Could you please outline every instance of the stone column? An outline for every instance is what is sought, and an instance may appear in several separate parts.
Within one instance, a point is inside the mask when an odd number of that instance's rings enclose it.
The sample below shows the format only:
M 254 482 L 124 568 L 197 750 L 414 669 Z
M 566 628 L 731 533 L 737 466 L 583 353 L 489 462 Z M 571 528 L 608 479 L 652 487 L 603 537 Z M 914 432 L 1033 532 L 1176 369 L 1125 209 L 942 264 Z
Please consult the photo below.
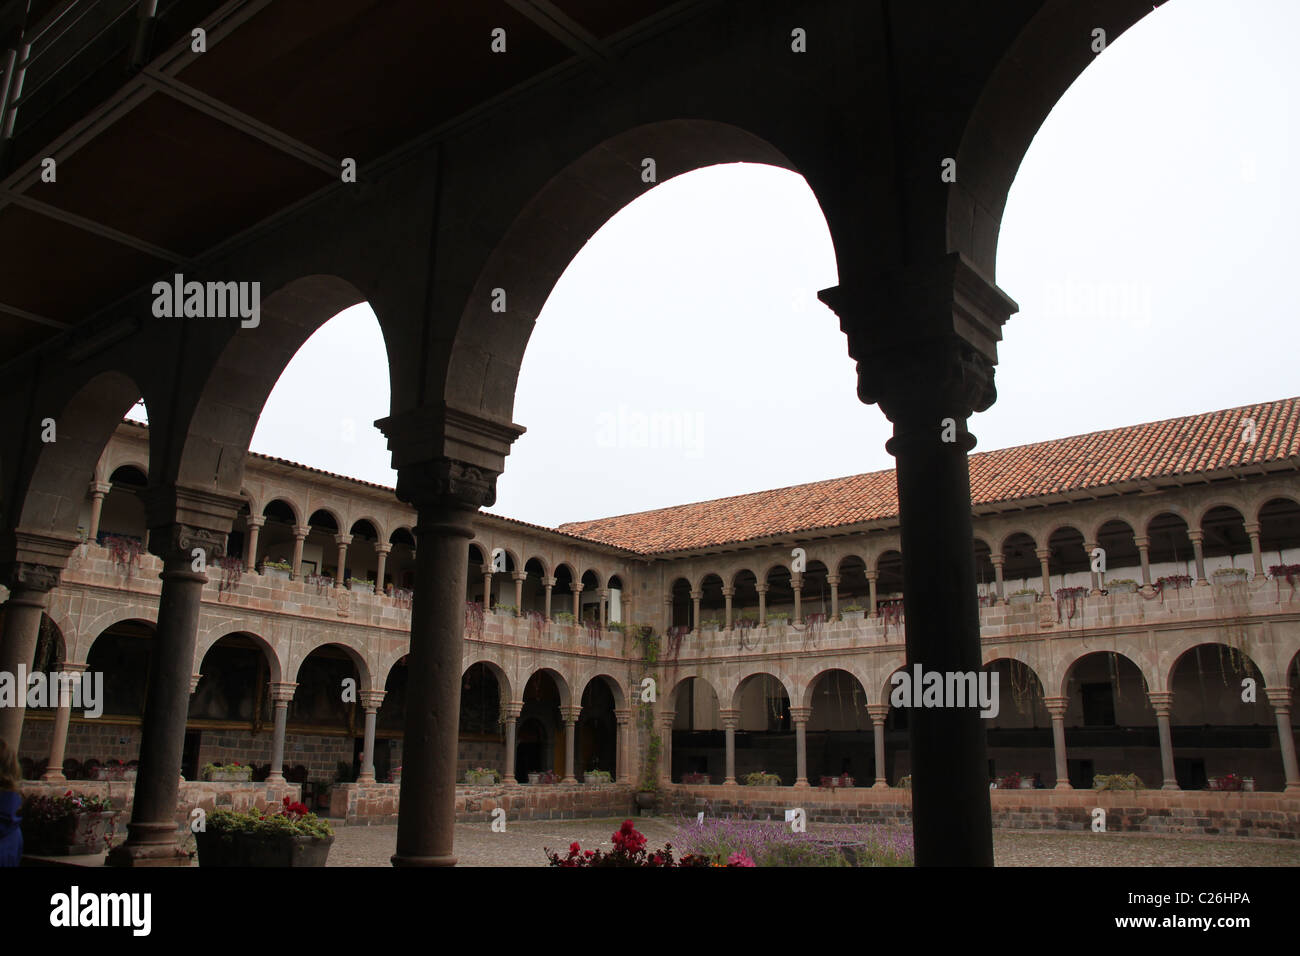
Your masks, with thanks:
M 733 600 L 735 592 L 735 587 L 728 586 L 721 589 L 725 600 L 725 629 L 729 631 L 733 629 Z
M 274 710 L 274 723 L 271 766 L 267 779 L 268 783 L 284 783 L 283 769 L 287 722 L 287 713 L 289 705 L 293 698 L 297 684 L 292 682 L 272 682 L 269 687 L 269 691 Z
M 675 718 L 675 711 L 661 711 L 659 717 L 661 732 L 661 745 L 659 775 L 659 779 L 662 784 L 671 784 L 672 758 L 672 741 L 673 725 Z
M 550 622 L 552 618 L 551 612 L 552 608 L 552 594 L 556 581 L 555 577 L 551 576 L 543 578 L 543 582 L 545 595 L 545 611 L 544 615 L 547 622 Z
M 1049 567 L 1049 563 L 1051 552 L 1049 548 L 1037 548 L 1036 554 L 1040 562 L 1042 585 L 1041 600 L 1047 601 L 1051 599 L 1051 591 Z
M 300 580 L 302 576 L 301 571 L 301 566 L 303 554 L 303 548 L 306 537 L 310 535 L 310 526 L 295 526 L 294 531 L 295 542 L 294 546 L 291 575 L 294 580 Z
M 1254 573 L 1253 577 L 1257 579 L 1264 576 L 1260 537 L 1261 531 L 1259 523 L 1247 523 L 1244 528 L 1250 540 Z
M 481 568 L 483 579 L 483 607 L 485 612 L 491 609 L 491 588 L 493 577 L 492 565 L 488 564 L 483 564 Z
M 702 590 L 692 590 L 690 593 L 693 603 L 693 609 L 692 630 L 698 634 L 701 630 L 701 610 Z
M 105 497 L 112 487 L 111 482 L 101 482 L 97 481 L 90 484 L 91 506 L 89 522 L 86 541 L 94 543 L 97 538 L 102 512 L 102 508 Z
M 868 705 L 868 710 L 873 728 L 875 775 L 872 789 L 889 789 L 886 771 L 885 726 L 889 711 L 889 704 Z
M 61 569 L 16 562 L 8 581 L 10 596 L 3 606 L 3 630 L 0 634 L 0 670 L 17 679 L 20 673 L 29 675 L 34 665 L 39 639 L 42 616 L 48 604 L 48 593 L 58 582 Z M 18 753 L 25 713 L 27 687 L 25 682 L 16 688 L 14 707 L 0 707 L 0 738 Z
M 67 737 L 70 724 L 71 709 L 65 688 L 59 688 L 65 692 L 60 695 L 51 738 L 47 767 L 40 779 L 46 782 L 67 782 L 62 770 L 65 754 Z M 63 662 L 60 670 L 80 680 L 80 676 L 88 666 L 84 663 Z
M 1193 547 L 1196 572 L 1196 586 L 1209 586 L 1204 565 L 1203 544 L 1204 532 L 1198 529 L 1193 531 L 1189 529 L 1187 533 Z
M 1265 688 L 1266 696 L 1274 711 L 1279 734 L 1279 740 L 1284 770 L 1286 793 L 1300 793 L 1300 767 L 1297 762 L 1297 754 L 1291 716 L 1291 693 L 1289 687 Z
M 791 575 L 791 582 L 794 602 L 792 623 L 800 625 L 804 624 L 802 608 L 802 589 L 803 577 L 802 573 L 795 573 Z
M 866 571 L 865 576 L 868 582 L 869 592 L 869 602 L 868 617 L 875 618 L 878 616 L 877 605 L 877 589 L 878 571 Z
M 385 589 L 384 579 L 385 577 L 387 558 L 391 551 L 392 544 L 380 542 L 376 544 L 375 548 L 377 556 L 377 561 L 375 591 L 376 594 L 385 594 Z
M 995 571 L 995 591 L 997 603 L 1002 603 L 1005 601 L 1004 588 L 1004 571 L 1005 555 L 999 553 L 997 554 L 990 554 L 990 559 Z
M 811 707 L 791 707 L 790 711 L 796 732 L 796 779 L 793 785 L 797 788 L 808 788 L 807 767 L 806 726 L 811 714 Z
M 615 709 L 615 714 L 617 726 L 616 749 L 616 761 L 613 782 L 620 783 L 629 782 L 631 763 L 629 758 L 628 735 L 633 715 L 633 709 L 624 707 Z
M 505 765 L 503 775 L 505 784 L 509 786 L 516 786 L 518 782 L 516 773 L 517 723 L 523 707 L 523 701 L 511 701 L 507 706 L 505 712 Z
M 665 620 L 664 627 L 665 635 L 673 625 L 673 600 L 671 595 L 664 599 L 665 609 Z
M 966 425 L 971 414 L 990 408 L 996 397 L 993 368 L 1002 325 L 1017 306 L 958 251 L 933 260 L 913 258 L 901 270 L 821 291 L 820 298 L 838 314 L 858 369 L 858 396 L 867 404 L 878 403 L 895 428 L 886 448 L 895 457 L 904 588 L 906 664 L 940 672 L 979 673 L 982 663 L 968 456 L 976 441 Z M 992 822 L 984 723 L 977 707 L 915 708 L 908 714 L 916 865 L 993 866 Z M 853 267 L 840 268 L 841 276 L 855 276 Z
M 599 608 L 599 619 L 601 628 L 604 629 L 608 626 L 608 612 L 609 588 L 598 588 Z
M 569 705 L 562 708 L 562 716 L 565 728 L 565 744 L 564 775 L 561 782 L 571 784 L 576 783 L 575 766 L 576 725 L 579 719 L 581 710 L 580 706 Z
M 251 570 L 255 569 L 260 530 L 265 525 L 265 516 L 249 514 L 246 519 L 248 530 L 244 565 L 246 569 Z
M 184 740 L 195 665 L 196 638 L 206 573 L 194 570 L 195 551 L 203 552 L 205 568 L 223 556 L 228 531 L 244 501 L 204 490 L 158 487 L 147 490 L 145 503 L 151 529 L 152 553 L 162 559 L 158 620 L 147 681 L 147 695 L 132 813 L 125 843 L 110 851 L 108 865 L 127 866 L 188 863 L 177 845 L 176 815 Z
M 340 534 L 335 536 L 335 542 L 337 546 L 337 560 L 336 587 L 344 587 L 346 573 L 345 570 L 346 566 L 348 549 L 352 539 L 351 535 Z
M 1090 583 L 1089 590 L 1089 595 L 1097 595 L 1100 591 L 1100 585 L 1098 581 L 1098 573 L 1092 570 L 1092 551 L 1097 547 L 1097 543 L 1084 540 L 1083 545 L 1086 559 L 1089 563 L 1089 579 Z
M 574 582 L 572 586 L 573 588 L 573 615 L 576 623 L 581 621 L 581 607 L 580 596 L 585 586 L 580 582 Z
M 1179 790 L 1180 788 L 1176 780 L 1171 733 L 1171 716 L 1173 697 L 1173 692 L 1148 692 L 1148 698 L 1156 713 L 1160 748 L 1163 780 L 1161 790 Z
M 375 783 L 374 764 L 374 752 L 377 715 L 385 696 L 385 690 L 362 690 L 359 695 L 365 716 L 362 761 L 357 783 Z
M 1050 714 L 1052 725 L 1056 781 L 1055 790 L 1072 790 L 1068 775 L 1067 755 L 1064 720 L 1069 704 L 1069 697 L 1046 697 L 1044 702 Z
M 1151 585 L 1149 559 L 1149 548 L 1150 542 L 1148 536 L 1135 536 L 1134 541 L 1139 550 L 1141 566 L 1142 582 L 1142 587 L 1144 591 L 1151 591 Z
M 518 570 L 512 572 L 512 576 L 515 586 L 515 605 L 517 617 L 523 615 L 522 602 L 523 585 L 527 577 L 526 572 Z
M 837 574 L 828 574 L 827 581 L 831 589 L 831 610 L 830 621 L 840 621 L 838 588 L 840 581 L 840 576 Z
M 725 731 L 725 772 L 724 785 L 733 785 L 737 784 L 735 765 L 735 735 L 739 724 L 741 713 L 740 709 L 726 708 L 719 711 Z
M 392 863 L 396 866 L 450 866 L 457 862 L 453 852 L 458 748 L 458 720 L 462 674 L 469 541 L 474 537 L 473 519 L 479 507 L 495 503 L 495 479 L 498 472 L 444 458 L 398 465 L 397 497 L 417 508 L 415 581 L 411 613 L 411 632 L 397 841 Z M 404 436 L 426 434 L 431 427 L 425 412 L 382 420 L 381 428 L 388 434 L 396 463 L 402 462 L 396 449 L 404 447 Z M 506 427 L 484 422 L 484 438 L 497 436 L 505 443 Z
M 766 627 L 766 596 L 769 589 L 769 585 L 765 583 L 760 583 L 756 586 L 759 602 L 759 616 L 758 627 Z

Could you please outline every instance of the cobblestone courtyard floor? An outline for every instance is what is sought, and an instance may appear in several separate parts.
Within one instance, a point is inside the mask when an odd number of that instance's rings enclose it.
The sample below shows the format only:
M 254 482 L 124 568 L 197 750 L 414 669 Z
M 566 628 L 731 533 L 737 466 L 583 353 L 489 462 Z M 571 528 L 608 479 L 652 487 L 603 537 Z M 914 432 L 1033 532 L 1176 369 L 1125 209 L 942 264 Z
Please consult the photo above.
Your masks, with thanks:
M 996 830 L 993 839 L 997 866 L 1152 867 L 1195 866 L 1300 866 L 1300 844 L 1288 842 L 1195 837 Z M 584 849 L 611 848 L 610 838 L 622 819 L 511 823 L 505 833 L 493 833 L 487 823 L 456 825 L 456 853 L 462 866 L 546 866 L 544 848 L 565 852 L 571 842 L 578 841 Z M 336 839 L 329 856 L 328 866 L 389 866 L 396 839 L 396 827 L 335 827 Z M 661 818 L 637 818 L 636 825 L 654 847 L 670 839 L 676 824 Z M 809 824 L 809 832 L 832 832 L 837 828 L 832 825 Z

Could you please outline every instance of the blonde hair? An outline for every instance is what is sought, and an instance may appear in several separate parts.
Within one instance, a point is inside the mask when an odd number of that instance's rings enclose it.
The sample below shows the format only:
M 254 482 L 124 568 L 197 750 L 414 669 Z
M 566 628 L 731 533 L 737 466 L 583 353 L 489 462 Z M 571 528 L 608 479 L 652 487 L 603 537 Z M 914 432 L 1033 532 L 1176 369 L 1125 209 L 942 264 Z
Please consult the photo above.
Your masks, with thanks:
M 22 776 L 22 772 L 17 757 L 17 753 L 4 741 L 0 739 L 0 790 L 18 790 Z

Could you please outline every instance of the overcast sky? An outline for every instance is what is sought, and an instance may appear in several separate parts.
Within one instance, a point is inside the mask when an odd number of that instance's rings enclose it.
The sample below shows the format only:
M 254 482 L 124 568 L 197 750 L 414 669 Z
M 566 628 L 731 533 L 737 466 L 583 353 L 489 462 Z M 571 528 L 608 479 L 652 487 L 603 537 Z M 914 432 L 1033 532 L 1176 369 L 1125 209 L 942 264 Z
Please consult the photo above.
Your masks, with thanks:
M 1294 166 L 1300 4 L 1290 0 L 1174 0 L 1116 40 L 1065 95 L 1039 133 L 1010 192 L 998 253 L 998 283 L 1022 308 L 1005 327 L 997 374 L 998 402 L 970 424 L 983 450 L 1300 394 L 1294 282 L 1300 202 Z M 837 264 L 822 212 L 801 176 L 769 167 L 746 165 L 707 168 L 663 183 L 610 219 L 573 261 L 542 311 L 520 374 L 514 419 L 528 429 L 507 460 L 494 511 L 547 526 L 893 467 L 884 445 L 891 428 L 879 409 L 856 401 L 854 368 L 836 318 L 815 299 L 816 291 L 837 283 Z M 383 437 L 370 423 L 389 413 L 385 353 L 372 312 L 362 305 L 326 324 L 295 357 L 266 406 L 252 449 L 381 483 L 395 483 Z

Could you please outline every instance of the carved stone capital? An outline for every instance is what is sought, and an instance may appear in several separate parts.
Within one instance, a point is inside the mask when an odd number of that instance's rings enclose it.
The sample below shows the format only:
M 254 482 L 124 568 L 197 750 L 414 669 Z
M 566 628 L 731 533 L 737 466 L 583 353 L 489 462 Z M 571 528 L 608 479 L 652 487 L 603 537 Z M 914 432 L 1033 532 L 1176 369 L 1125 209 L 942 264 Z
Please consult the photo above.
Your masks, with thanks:
M 380 542 L 375 544 L 374 548 L 377 554 L 382 554 L 386 555 L 391 553 L 392 547 L 391 543 Z
M 741 717 L 741 710 L 732 708 L 723 708 L 719 710 L 719 715 L 725 730 L 734 730 L 738 729 Z
M 269 687 L 270 697 L 273 702 L 277 704 L 287 704 L 292 701 L 295 692 L 298 685 L 292 682 L 270 682 Z
M 566 723 L 575 723 L 579 720 L 581 713 L 581 706 L 569 705 L 561 708 L 563 721 Z
M 68 561 L 81 542 L 75 535 L 50 532 L 41 533 L 19 530 L 0 533 L 0 582 L 13 591 L 20 588 L 32 591 L 46 592 L 58 585 L 61 571 L 68 566 Z
M 336 534 L 334 537 L 335 546 L 350 546 L 352 539 L 352 535 L 348 534 Z
M 797 723 L 806 723 L 811 717 L 812 707 L 790 707 L 790 713 L 792 722 Z
M 1172 692 L 1148 692 L 1148 700 L 1158 716 L 1163 716 L 1167 717 L 1171 714 L 1174 695 Z
M 254 527 L 260 528 L 265 526 L 266 519 L 264 515 L 259 515 L 251 514 L 245 517 L 246 524 L 251 528 Z
M 1063 719 L 1068 709 L 1070 701 L 1069 697 L 1044 697 L 1044 703 L 1046 708 L 1052 717 Z
M 149 551 L 164 560 L 191 555 L 194 548 L 201 548 L 209 562 L 225 555 L 226 537 L 245 503 L 241 496 L 178 485 L 151 487 L 139 493 L 145 506 L 149 531 Z
M 206 563 L 212 563 L 215 559 L 225 556 L 226 534 L 212 529 L 180 524 L 174 524 L 170 526 L 150 529 L 149 552 L 162 559 L 192 559 L 195 548 L 203 551 Z
M 442 505 L 470 510 L 493 505 L 496 499 L 495 481 L 499 473 L 489 471 L 453 459 L 441 459 L 407 466 L 399 471 L 396 493 L 398 498 L 418 508 Z
M 381 707 L 387 692 L 383 690 L 360 690 L 358 695 L 360 703 L 366 711 L 370 711 L 372 708 L 377 711 Z
M 505 705 L 504 709 L 506 720 L 517 720 L 521 714 L 524 704 L 522 701 L 511 701 Z
M 873 724 L 878 725 L 884 724 L 887 719 L 890 708 L 889 704 L 872 704 L 867 707 L 868 712 Z
M 5 582 L 12 594 L 21 591 L 38 592 L 43 595 L 59 585 L 61 570 L 44 565 L 18 562 L 10 565 L 10 571 Z

